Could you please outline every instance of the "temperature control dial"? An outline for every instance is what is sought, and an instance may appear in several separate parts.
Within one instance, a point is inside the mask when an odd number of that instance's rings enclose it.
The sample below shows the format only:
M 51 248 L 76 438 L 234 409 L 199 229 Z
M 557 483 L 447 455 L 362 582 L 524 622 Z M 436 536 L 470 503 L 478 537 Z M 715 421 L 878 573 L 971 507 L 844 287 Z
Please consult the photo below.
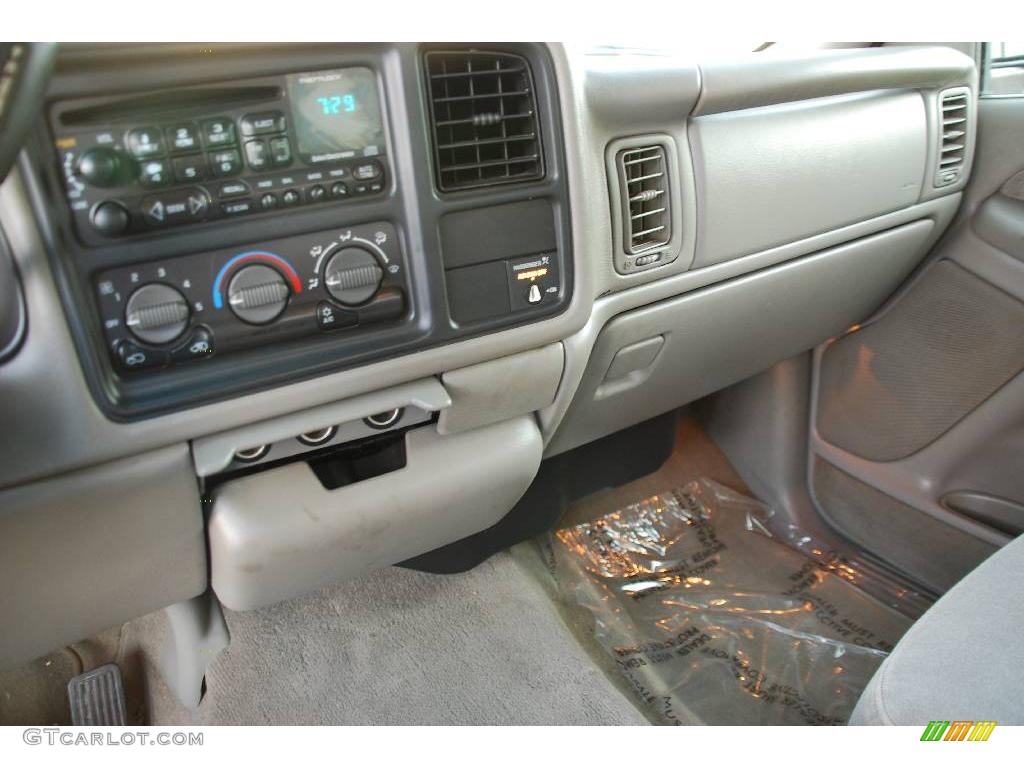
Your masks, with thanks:
M 263 264 L 252 264 L 243 267 L 237 271 L 229 283 L 227 291 L 228 304 L 235 315 L 244 322 L 255 325 L 267 324 L 277 318 L 284 310 L 287 305 L 290 292 L 288 285 L 284 278 L 277 270 Z
M 364 248 L 356 246 L 349 246 L 343 248 L 330 257 L 324 270 L 324 281 L 328 291 L 337 302 L 346 306 L 362 305 L 376 294 L 380 286 L 384 273 L 377 258 L 369 251 Z
M 184 296 L 173 287 L 160 283 L 152 283 L 140 287 L 130 296 L 125 309 L 125 323 L 133 335 L 143 342 L 154 345 L 159 345 L 171 342 L 183 333 L 188 326 L 189 306 Z

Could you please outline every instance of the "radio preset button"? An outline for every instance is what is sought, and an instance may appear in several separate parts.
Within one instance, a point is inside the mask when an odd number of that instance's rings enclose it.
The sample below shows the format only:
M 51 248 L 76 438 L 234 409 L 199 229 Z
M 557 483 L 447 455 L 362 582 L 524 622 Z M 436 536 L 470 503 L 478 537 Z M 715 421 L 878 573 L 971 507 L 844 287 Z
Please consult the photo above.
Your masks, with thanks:
M 284 115 L 278 111 L 263 112 L 248 114 L 242 117 L 240 124 L 243 135 L 249 136 L 283 132 L 286 128 L 286 123 Z
M 269 160 L 267 144 L 263 139 L 254 139 L 246 142 L 244 147 L 247 163 L 252 170 L 261 171 L 269 164 Z
M 172 152 L 188 152 L 200 150 L 200 144 L 199 135 L 195 125 L 191 123 L 183 123 L 171 127 L 167 129 L 167 134 Z
M 238 174 L 242 169 L 242 164 L 239 152 L 235 149 L 231 149 L 215 152 L 210 154 L 209 159 L 214 175 L 219 176 L 228 176 Z
M 362 181 L 368 181 L 376 179 L 382 175 L 383 171 L 381 164 L 376 161 L 371 161 L 356 166 L 353 170 L 353 175 L 355 179 Z
M 158 127 L 140 127 L 128 131 L 126 135 L 126 143 L 129 153 L 134 157 L 141 160 L 163 154 L 163 144 L 162 133 Z
M 208 120 L 203 123 L 203 134 L 206 145 L 210 148 L 232 145 L 236 143 L 235 127 L 232 121 L 227 118 L 217 118 Z
M 221 208 L 224 213 L 229 216 L 243 215 L 249 213 L 252 209 L 252 204 L 250 200 L 246 199 L 244 200 L 238 200 L 222 204 Z
M 273 138 L 269 140 L 271 163 L 276 167 L 286 166 L 292 162 L 292 155 L 290 143 L 287 137 L 281 137 Z
M 206 173 L 205 164 L 202 156 L 196 155 L 185 157 L 175 158 L 172 162 L 175 178 L 178 182 L 185 183 L 200 181 L 204 178 Z
M 166 160 L 148 160 L 141 163 L 140 174 L 140 182 L 144 188 L 155 188 L 165 186 L 169 184 L 171 180 L 168 164 Z
M 245 182 L 239 181 L 223 183 L 219 188 L 218 193 L 219 197 L 224 198 L 229 198 L 243 196 L 249 194 L 249 187 Z

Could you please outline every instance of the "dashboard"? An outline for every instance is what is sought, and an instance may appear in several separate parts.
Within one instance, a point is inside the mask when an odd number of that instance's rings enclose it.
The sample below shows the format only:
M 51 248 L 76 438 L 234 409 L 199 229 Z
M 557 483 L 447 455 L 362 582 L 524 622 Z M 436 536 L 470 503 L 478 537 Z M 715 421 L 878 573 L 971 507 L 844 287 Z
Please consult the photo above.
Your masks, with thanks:
M 26 586 L 0 597 L 0 614 L 24 630 L 0 644 L 0 662 L 19 659 L 212 590 L 225 606 L 244 611 L 427 553 L 456 565 L 466 550 L 478 558 L 542 529 L 565 501 L 567 466 L 597 486 L 647 453 L 646 446 L 610 465 L 591 463 L 587 447 L 751 376 L 869 318 L 911 275 L 954 218 L 971 168 L 978 78 L 973 60 L 949 48 L 895 47 L 694 62 L 682 51 L 571 48 L 556 44 L 320 44 L 62 46 L 37 119 L 14 170 L 0 186 L 0 227 L 22 290 L 11 312 L 23 336 L 0 366 L 0 579 Z
M 530 322 L 563 311 L 571 299 L 573 274 L 561 126 L 552 61 L 544 46 L 514 46 L 499 53 L 414 46 L 359 46 L 327 55 L 283 49 L 253 55 L 242 48 L 226 51 L 218 73 L 246 74 L 209 82 L 206 61 L 177 63 L 172 83 L 156 83 L 146 68 L 86 94 L 57 68 L 47 119 L 50 136 L 33 148 L 46 174 L 41 191 L 52 218 L 47 229 L 82 362 L 98 406 L 118 421 L 146 417 Z M 79 52 L 89 65 L 103 68 L 105 53 Z

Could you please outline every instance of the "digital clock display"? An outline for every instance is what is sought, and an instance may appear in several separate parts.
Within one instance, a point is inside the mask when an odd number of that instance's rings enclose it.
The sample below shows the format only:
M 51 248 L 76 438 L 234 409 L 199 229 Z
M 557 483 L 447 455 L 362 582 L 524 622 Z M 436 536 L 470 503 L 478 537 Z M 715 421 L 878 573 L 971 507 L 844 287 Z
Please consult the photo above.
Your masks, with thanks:
M 384 153 L 383 126 L 376 77 L 373 71 L 363 66 L 335 70 L 288 75 L 287 85 L 299 153 L 307 163 L 327 163 L 350 158 L 367 157 Z

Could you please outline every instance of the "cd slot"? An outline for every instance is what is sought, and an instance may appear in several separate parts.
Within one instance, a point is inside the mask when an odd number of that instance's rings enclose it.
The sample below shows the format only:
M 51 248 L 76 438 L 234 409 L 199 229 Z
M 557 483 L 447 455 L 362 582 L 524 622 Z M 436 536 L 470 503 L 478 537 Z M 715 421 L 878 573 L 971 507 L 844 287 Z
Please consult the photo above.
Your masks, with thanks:
M 60 116 L 60 122 L 66 128 L 137 119 L 141 114 L 158 117 L 166 113 L 181 114 L 182 110 L 190 112 L 205 112 L 211 108 L 221 109 L 237 106 L 279 100 L 283 95 L 283 88 L 273 85 L 255 85 L 247 86 L 211 87 L 183 89 L 162 93 L 142 95 L 65 111 Z

